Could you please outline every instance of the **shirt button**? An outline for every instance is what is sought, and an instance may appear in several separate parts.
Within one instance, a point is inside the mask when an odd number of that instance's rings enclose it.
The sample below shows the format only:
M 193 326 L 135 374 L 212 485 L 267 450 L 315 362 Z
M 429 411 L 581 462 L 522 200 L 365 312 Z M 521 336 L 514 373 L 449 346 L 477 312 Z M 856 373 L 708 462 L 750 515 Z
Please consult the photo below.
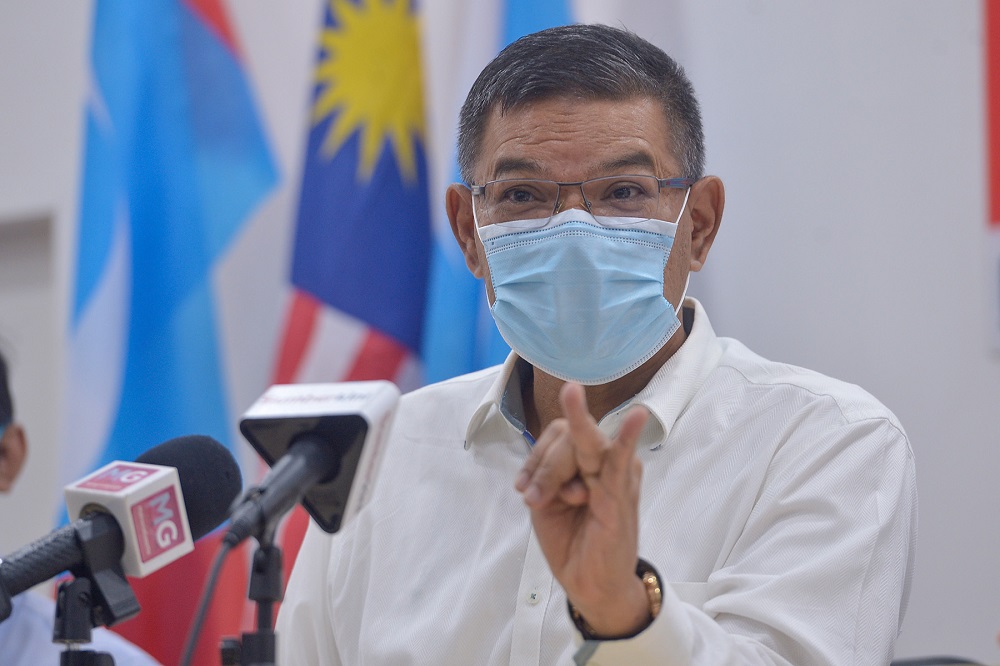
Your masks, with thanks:
M 540 600 L 541 596 L 539 592 L 535 591 L 530 591 L 527 596 L 527 602 L 531 605 L 536 605 Z

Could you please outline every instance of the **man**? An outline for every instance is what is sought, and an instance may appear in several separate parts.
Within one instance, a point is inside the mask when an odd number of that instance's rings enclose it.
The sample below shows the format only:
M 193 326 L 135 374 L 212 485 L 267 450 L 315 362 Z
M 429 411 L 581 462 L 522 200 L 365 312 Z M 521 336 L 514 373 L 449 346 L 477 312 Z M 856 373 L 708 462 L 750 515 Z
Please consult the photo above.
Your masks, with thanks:
M 569 26 L 529 35 L 508 47 L 481 73 L 462 108 L 458 156 L 465 185 L 452 185 L 445 196 L 449 218 L 470 270 L 484 280 L 496 323 L 513 350 L 506 364 L 409 393 L 400 404 L 375 495 L 365 511 L 333 537 L 311 526 L 291 578 L 278 625 L 282 664 L 512 663 L 695 664 L 885 664 L 890 660 L 908 596 L 913 554 L 916 504 L 912 452 L 896 417 L 861 389 L 808 371 L 759 358 L 736 341 L 717 337 L 700 303 L 684 296 L 689 274 L 702 268 L 721 222 L 725 194 L 720 179 L 706 175 L 699 107 L 682 69 L 660 50 L 629 32 L 603 26 Z
M 59 664 L 64 647 L 52 642 L 56 606 L 53 600 L 29 591 L 12 598 L 12 614 L 0 624 L 0 662 L 6 666 L 43 666 L 47 664 Z M 14 420 L 13 404 L 8 382 L 7 366 L 4 357 L 0 354 L 0 493 L 10 492 L 27 456 L 27 440 L 23 426 Z M 152 666 L 159 663 L 142 650 L 109 630 L 98 627 L 92 633 L 92 642 L 75 648 L 110 653 L 118 666 Z

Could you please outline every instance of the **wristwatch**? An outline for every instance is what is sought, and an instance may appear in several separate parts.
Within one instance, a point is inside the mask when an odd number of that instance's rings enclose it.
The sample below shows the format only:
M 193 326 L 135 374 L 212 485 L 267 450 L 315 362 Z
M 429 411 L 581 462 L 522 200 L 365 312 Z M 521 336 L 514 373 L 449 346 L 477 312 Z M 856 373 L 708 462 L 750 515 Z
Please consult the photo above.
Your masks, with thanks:
M 636 568 L 636 574 L 642 581 L 646 591 L 649 602 L 649 621 L 636 631 L 628 635 L 611 637 L 596 634 L 579 611 L 568 601 L 568 607 L 575 626 L 586 640 L 608 640 L 628 638 L 636 635 L 648 627 L 660 612 L 662 604 L 662 589 L 659 575 L 653 566 L 639 557 Z

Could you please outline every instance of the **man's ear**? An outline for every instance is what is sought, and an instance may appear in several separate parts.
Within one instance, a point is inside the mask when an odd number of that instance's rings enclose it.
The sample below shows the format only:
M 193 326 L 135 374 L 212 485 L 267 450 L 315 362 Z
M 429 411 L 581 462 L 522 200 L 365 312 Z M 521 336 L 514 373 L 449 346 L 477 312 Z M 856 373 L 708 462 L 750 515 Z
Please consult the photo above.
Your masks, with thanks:
M 24 464 L 27 453 L 27 446 L 25 434 L 23 429 L 18 423 L 11 423 L 0 438 L 0 492 L 8 492 L 12 487 Z
M 453 233 L 464 255 L 467 266 L 472 274 L 478 278 L 483 278 L 485 274 L 485 259 L 479 248 L 478 237 L 472 206 L 472 193 L 464 184 L 454 183 L 446 190 L 446 210 Z
M 699 271 L 703 266 L 718 231 L 722 218 L 725 200 L 724 185 L 717 176 L 705 176 L 693 185 L 689 202 L 690 208 L 690 217 L 692 221 L 690 262 L 690 271 Z

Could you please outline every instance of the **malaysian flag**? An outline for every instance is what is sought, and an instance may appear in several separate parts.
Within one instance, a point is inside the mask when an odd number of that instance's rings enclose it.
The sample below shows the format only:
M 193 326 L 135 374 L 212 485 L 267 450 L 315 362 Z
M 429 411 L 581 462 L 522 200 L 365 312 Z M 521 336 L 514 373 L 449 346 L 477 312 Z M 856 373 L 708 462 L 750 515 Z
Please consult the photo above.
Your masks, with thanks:
M 319 40 L 310 128 L 296 226 L 291 275 L 293 292 L 274 378 L 276 383 L 317 380 L 393 379 L 405 384 L 415 379 L 414 360 L 421 346 L 430 242 L 428 179 L 424 145 L 424 104 L 421 81 L 419 35 L 413 8 L 408 0 L 332 0 L 327 6 Z
M 409 0 L 329 0 L 319 35 L 309 133 L 296 224 L 291 273 L 292 292 L 272 383 L 320 382 L 391 379 L 405 390 L 420 384 L 418 354 L 421 347 L 430 250 L 430 222 L 419 29 L 414 9 Z M 308 520 L 300 507 L 284 523 L 282 541 L 288 575 Z

